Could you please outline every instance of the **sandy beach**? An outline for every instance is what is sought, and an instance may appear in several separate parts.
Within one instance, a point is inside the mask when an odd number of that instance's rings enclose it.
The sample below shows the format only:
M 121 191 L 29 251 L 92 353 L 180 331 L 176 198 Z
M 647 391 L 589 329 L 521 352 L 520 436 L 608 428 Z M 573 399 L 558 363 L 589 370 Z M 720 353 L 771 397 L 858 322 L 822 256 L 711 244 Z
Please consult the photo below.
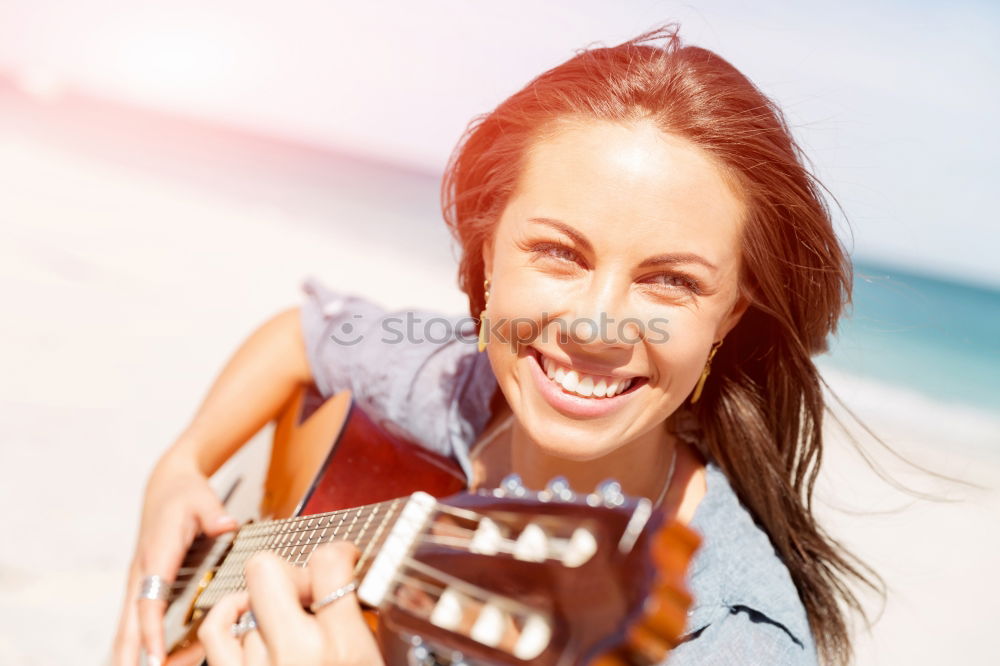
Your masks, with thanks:
M 0 664 L 24 665 L 101 664 L 110 644 L 133 542 L 144 479 L 157 457 L 185 426 L 224 360 L 250 331 L 279 310 L 301 302 L 300 283 L 308 275 L 395 307 L 414 306 L 461 314 L 466 302 L 455 286 L 453 254 L 437 212 L 437 185 L 432 177 L 330 156 L 298 146 L 267 142 L 73 99 L 45 109 L 0 87 L 0 290 L 5 308 L 0 340 L 3 376 L 0 392 L 0 501 L 6 533 L 0 545 Z M 996 554 L 1000 547 L 1000 418 L 829 370 L 824 376 L 838 396 L 900 456 L 933 472 L 969 482 L 961 485 L 921 472 L 884 450 L 839 408 L 846 430 L 830 420 L 827 456 L 815 501 L 826 528 L 883 576 L 889 588 L 888 602 L 869 598 L 867 607 L 879 621 L 856 639 L 859 665 L 1000 664 L 1000 651 L 992 637 L 994 597 L 1000 594 Z M 867 466 L 848 433 L 896 480 L 935 499 L 919 499 L 895 489 Z

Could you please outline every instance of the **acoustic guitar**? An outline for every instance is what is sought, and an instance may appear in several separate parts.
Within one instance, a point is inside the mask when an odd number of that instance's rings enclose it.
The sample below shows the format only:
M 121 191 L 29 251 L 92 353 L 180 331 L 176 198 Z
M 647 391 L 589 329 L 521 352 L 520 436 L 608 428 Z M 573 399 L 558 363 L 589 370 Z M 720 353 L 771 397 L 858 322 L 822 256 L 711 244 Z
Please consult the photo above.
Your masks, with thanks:
M 468 492 L 462 470 L 452 461 L 407 441 L 387 424 L 377 424 L 344 392 L 324 401 L 311 386 L 296 393 L 278 418 L 260 509 L 261 518 L 217 539 L 198 537 L 188 551 L 174 583 L 165 618 L 169 666 L 203 663 L 204 653 L 195 635 L 201 619 L 224 595 L 244 588 L 243 565 L 252 554 L 268 549 L 296 565 L 304 565 L 317 545 L 337 539 L 353 541 L 361 553 L 356 569 L 359 585 L 357 592 L 388 664 L 539 664 L 545 666 L 651 664 L 663 661 L 682 633 L 690 600 L 682 580 L 699 540 L 697 534 L 654 509 L 648 499 L 627 497 L 614 482 L 590 494 L 577 494 L 560 478 L 539 492 L 528 490 L 513 476 L 489 491 Z

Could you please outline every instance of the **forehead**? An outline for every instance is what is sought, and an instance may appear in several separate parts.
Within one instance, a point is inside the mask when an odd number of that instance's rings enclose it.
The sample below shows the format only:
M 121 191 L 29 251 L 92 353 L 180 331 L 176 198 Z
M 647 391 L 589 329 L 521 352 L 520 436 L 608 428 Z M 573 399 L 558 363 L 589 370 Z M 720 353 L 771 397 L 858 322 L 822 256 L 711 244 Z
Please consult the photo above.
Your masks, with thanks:
M 600 121 L 583 121 L 565 125 L 535 142 L 527 154 L 517 187 L 506 211 L 515 219 L 551 217 L 572 225 L 587 235 L 629 241 L 630 245 L 655 251 L 684 250 L 711 253 L 721 262 L 738 248 L 743 206 L 739 196 L 728 183 L 723 172 L 706 152 L 684 139 L 664 132 L 649 122 L 622 124 Z M 683 248 L 664 246 L 682 244 Z

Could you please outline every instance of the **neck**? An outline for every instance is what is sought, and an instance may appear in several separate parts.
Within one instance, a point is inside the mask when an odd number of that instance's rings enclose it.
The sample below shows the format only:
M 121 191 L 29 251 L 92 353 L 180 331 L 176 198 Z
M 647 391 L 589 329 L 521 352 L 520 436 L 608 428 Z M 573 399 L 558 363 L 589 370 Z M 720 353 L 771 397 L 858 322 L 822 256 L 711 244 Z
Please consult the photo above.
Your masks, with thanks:
M 198 600 L 198 607 L 208 609 L 224 595 L 244 588 L 243 566 L 254 553 L 269 551 L 298 566 L 307 562 L 311 554 L 319 545 L 336 540 L 345 540 L 354 543 L 361 553 L 354 572 L 358 578 L 362 578 L 406 503 L 406 497 L 374 504 L 320 514 L 248 524 L 236 533 L 231 550 Z
M 515 420 L 512 426 L 510 444 L 512 470 L 522 477 L 528 488 L 542 488 L 554 476 L 564 476 L 569 480 L 571 487 L 580 492 L 588 492 L 605 479 L 613 479 L 619 482 L 625 493 L 655 499 L 660 497 L 668 478 L 671 460 L 675 454 L 677 444 L 675 436 L 664 425 L 598 458 L 587 460 L 574 460 L 550 454 L 529 437 L 526 430 Z

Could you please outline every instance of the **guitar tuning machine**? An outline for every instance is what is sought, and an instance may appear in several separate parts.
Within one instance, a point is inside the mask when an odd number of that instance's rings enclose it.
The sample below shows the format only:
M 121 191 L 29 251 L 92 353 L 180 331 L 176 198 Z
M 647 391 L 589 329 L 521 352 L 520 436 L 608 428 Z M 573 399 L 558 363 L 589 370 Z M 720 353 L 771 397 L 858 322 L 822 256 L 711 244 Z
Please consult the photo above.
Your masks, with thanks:
M 542 501 L 548 501 L 552 499 L 565 502 L 572 502 L 576 496 L 565 476 L 556 476 L 549 481 L 545 490 L 538 494 L 538 498 Z
M 427 647 L 419 636 L 412 636 L 410 640 L 410 647 L 407 652 L 407 666 L 436 666 L 437 662 L 433 654 Z
M 410 646 L 407 652 L 407 666 L 470 666 L 465 660 L 461 652 L 456 651 L 452 651 L 450 659 L 442 661 L 440 656 L 427 645 L 420 636 L 414 635 L 409 639 Z
M 512 473 L 503 478 L 498 488 L 493 491 L 494 496 L 499 497 L 512 497 L 517 498 L 524 497 L 528 491 L 524 486 L 521 478 L 518 474 Z
M 602 504 L 612 508 L 620 506 L 624 504 L 626 500 L 620 483 L 612 478 L 599 483 L 594 492 L 587 497 L 587 503 L 592 506 L 598 506 Z

